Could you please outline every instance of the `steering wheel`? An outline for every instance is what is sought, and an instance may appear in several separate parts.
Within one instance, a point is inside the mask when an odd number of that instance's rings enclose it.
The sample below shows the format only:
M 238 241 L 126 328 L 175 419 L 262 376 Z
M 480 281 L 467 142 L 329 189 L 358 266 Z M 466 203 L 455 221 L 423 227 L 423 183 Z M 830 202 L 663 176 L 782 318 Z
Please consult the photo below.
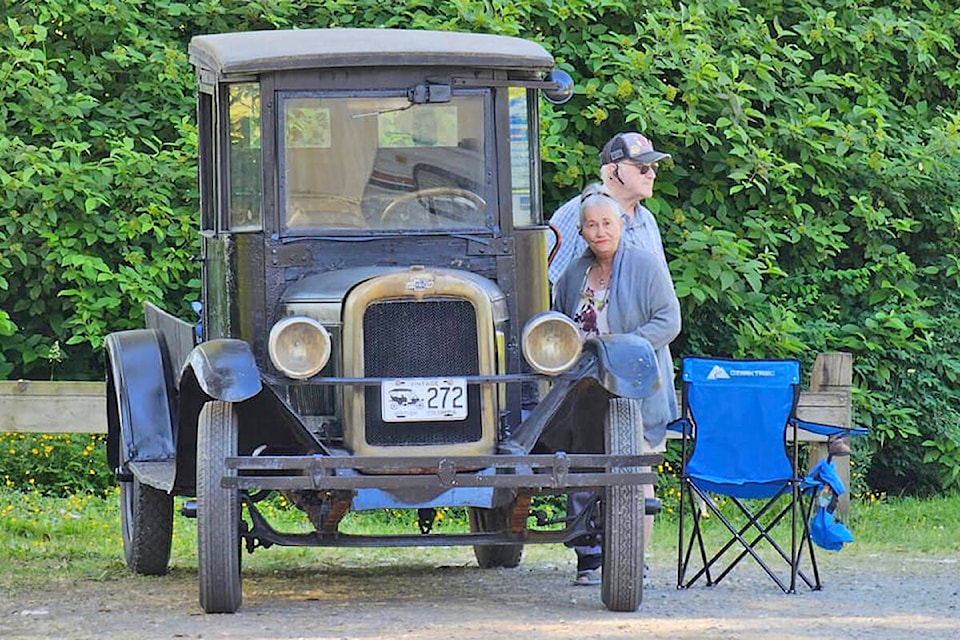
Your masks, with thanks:
M 437 226 L 437 217 L 444 217 L 454 220 L 459 219 L 453 209 L 465 210 L 468 206 L 473 211 L 486 209 L 486 201 L 479 195 L 469 190 L 455 187 L 435 187 L 416 190 L 402 195 L 389 204 L 384 210 L 381 217 L 381 224 L 385 224 L 387 220 L 397 215 L 404 207 L 416 199 L 422 209 L 434 215 L 429 218 L 431 226 Z M 450 211 L 446 211 L 435 204 L 440 201 L 450 202 Z

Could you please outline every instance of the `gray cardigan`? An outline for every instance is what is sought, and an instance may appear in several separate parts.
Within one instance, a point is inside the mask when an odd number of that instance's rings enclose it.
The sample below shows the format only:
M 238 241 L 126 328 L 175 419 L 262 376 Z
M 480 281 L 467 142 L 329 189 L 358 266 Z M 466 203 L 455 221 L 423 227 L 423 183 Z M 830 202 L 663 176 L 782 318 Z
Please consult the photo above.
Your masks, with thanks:
M 664 441 L 666 424 L 678 417 L 674 381 L 673 363 L 669 345 L 681 330 L 680 308 L 669 273 L 661 261 L 652 252 L 625 246 L 622 241 L 614 257 L 607 316 L 611 333 L 634 333 L 647 339 L 656 351 L 660 376 L 660 385 L 653 395 L 643 400 L 644 438 L 650 446 L 657 447 Z M 586 271 L 595 262 L 590 250 L 567 267 L 556 284 L 553 308 L 573 318 L 580 303 L 580 294 Z

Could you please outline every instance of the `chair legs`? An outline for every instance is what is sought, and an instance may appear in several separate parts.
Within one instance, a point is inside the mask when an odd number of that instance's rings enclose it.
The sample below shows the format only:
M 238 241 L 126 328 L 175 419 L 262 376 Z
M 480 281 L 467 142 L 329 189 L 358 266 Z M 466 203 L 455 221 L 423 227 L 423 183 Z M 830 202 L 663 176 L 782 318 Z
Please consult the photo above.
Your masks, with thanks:
M 711 493 L 702 490 L 688 479 L 683 479 L 680 509 L 680 543 L 678 547 L 678 588 L 688 588 L 703 577 L 707 586 L 717 585 L 748 555 L 753 558 L 770 578 L 786 593 L 795 593 L 798 577 L 811 589 L 818 590 L 822 587 L 808 525 L 813 503 L 813 496 L 800 490 L 794 483 L 786 483 L 778 494 L 764 503 L 758 510 L 752 512 L 747 503 L 735 497 L 728 498 L 736 511 L 729 517 L 725 516 Z M 704 534 L 703 519 L 714 518 L 723 524 L 729 539 L 717 550 L 708 554 L 708 544 Z M 774 528 L 785 519 L 791 527 L 789 551 L 772 536 Z M 784 564 L 787 571 L 776 569 L 757 552 L 764 543 L 771 548 Z M 808 561 L 812 578 L 800 567 L 805 556 Z M 695 552 L 700 562 L 691 566 Z M 732 517 L 746 522 L 737 526 Z M 730 560 L 728 554 L 737 554 Z M 688 571 L 694 572 L 687 578 Z M 689 526 L 689 535 L 685 535 Z

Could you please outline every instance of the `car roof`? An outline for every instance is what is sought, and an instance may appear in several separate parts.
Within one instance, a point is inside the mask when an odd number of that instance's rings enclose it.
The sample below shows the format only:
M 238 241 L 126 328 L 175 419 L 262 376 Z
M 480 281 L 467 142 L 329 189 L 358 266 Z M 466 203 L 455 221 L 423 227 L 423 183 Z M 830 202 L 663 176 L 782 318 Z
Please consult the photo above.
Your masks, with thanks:
M 197 66 L 211 70 L 219 76 L 300 69 L 369 66 L 460 66 L 514 70 L 550 70 L 554 64 L 552 56 L 539 44 L 519 38 L 488 34 L 412 30 L 335 28 L 238 32 L 196 36 L 192 38 L 189 47 L 190 60 Z

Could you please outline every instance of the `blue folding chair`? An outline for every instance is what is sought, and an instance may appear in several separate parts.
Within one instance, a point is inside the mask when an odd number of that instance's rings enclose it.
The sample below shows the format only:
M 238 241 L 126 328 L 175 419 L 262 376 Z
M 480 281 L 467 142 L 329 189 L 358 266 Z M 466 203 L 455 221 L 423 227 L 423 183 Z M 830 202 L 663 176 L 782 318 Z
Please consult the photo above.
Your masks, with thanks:
M 795 414 L 800 391 L 800 364 L 794 360 L 733 360 L 687 357 L 682 364 L 682 417 L 669 427 L 682 432 L 682 455 L 678 565 L 678 588 L 688 588 L 702 577 L 711 586 L 721 582 L 747 555 L 753 558 L 785 593 L 795 592 L 798 577 L 812 589 L 822 588 L 808 524 L 814 503 L 815 489 L 798 474 L 798 428 L 833 437 L 866 432 L 862 430 L 800 421 Z M 729 539 L 709 555 L 702 526 L 707 513 L 725 526 Z M 774 538 L 774 528 L 782 522 L 791 527 L 789 549 Z M 726 496 L 737 511 L 725 516 L 715 497 Z M 761 556 L 757 546 L 769 545 L 774 552 L 770 563 Z M 806 555 L 812 577 L 800 565 Z M 691 564 L 696 550 L 699 564 Z

